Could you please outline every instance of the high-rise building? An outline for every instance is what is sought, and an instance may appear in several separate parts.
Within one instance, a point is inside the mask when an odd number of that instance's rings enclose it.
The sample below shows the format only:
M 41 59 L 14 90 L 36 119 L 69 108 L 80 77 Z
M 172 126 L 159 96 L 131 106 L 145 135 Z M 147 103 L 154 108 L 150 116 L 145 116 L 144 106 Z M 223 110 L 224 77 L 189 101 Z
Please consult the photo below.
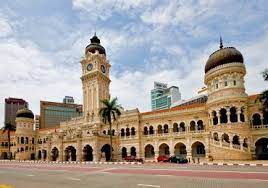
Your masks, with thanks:
M 40 115 L 35 115 L 34 124 L 35 131 L 36 129 L 37 131 L 40 127 Z
M 40 101 L 40 128 L 48 128 L 52 127 L 59 126 L 61 122 L 69 120 L 74 117 L 77 117 L 82 115 L 82 105 L 71 103 L 63 103 L 44 101 Z
M 18 98 L 12 98 L 10 97 L 5 99 L 5 120 L 3 121 L 10 123 L 15 126 L 15 120 L 17 111 L 24 108 L 28 108 L 28 102 L 25 101 L 25 100 Z
M 158 110 L 170 108 L 171 105 L 181 99 L 181 94 L 178 87 L 176 86 L 174 86 L 168 87 L 168 85 L 163 83 L 158 82 L 154 82 L 154 89 L 151 90 L 151 104 L 152 110 Z
M 74 98 L 71 96 L 65 96 L 63 100 L 63 103 L 70 104 L 74 104 Z

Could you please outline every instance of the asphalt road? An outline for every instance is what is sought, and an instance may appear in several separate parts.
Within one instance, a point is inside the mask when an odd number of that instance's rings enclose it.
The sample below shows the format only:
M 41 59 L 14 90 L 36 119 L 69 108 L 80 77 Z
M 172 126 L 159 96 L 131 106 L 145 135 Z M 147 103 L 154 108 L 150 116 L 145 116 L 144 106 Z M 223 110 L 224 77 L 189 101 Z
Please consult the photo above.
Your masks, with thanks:
M 132 166 L 124 165 L 83 165 L 37 164 L 23 164 L 15 163 L 13 164 L 0 164 L 0 184 L 6 184 L 11 185 L 15 188 L 45 188 L 49 187 L 54 188 L 72 188 L 76 187 L 105 188 L 119 188 L 123 187 L 132 188 L 148 188 L 152 187 L 159 188 L 176 188 L 180 187 L 185 188 L 189 187 L 193 188 L 197 187 L 212 188 L 224 187 L 225 188 L 239 187 L 248 188 L 268 187 L 268 167 L 262 167 L 228 166 L 207 166 L 185 165 L 178 165 L 174 166 L 161 164 Z

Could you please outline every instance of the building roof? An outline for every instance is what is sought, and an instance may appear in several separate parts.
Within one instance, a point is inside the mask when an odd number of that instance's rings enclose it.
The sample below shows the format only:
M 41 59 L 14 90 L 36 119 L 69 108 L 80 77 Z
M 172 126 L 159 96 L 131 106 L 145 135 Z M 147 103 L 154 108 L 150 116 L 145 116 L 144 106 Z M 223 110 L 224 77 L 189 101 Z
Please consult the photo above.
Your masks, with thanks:
M 34 115 L 32 111 L 26 108 L 24 108 L 19 110 L 18 110 L 16 114 L 16 118 L 22 117 L 23 118 L 27 118 L 34 119 Z
M 208 59 L 205 66 L 205 73 L 206 73 L 210 70 L 220 65 L 236 62 L 237 63 L 242 63 L 244 62 L 243 57 L 240 51 L 233 47 L 227 47 L 223 48 L 222 41 L 221 39 L 220 47 L 221 48 L 211 54 Z
M 91 43 L 86 47 L 85 52 L 86 55 L 88 53 L 86 52 L 96 53 L 94 52 L 98 51 L 100 55 L 101 54 L 107 55 L 106 54 L 105 48 L 101 45 L 100 44 L 100 40 L 96 35 L 96 34 L 90 39 Z

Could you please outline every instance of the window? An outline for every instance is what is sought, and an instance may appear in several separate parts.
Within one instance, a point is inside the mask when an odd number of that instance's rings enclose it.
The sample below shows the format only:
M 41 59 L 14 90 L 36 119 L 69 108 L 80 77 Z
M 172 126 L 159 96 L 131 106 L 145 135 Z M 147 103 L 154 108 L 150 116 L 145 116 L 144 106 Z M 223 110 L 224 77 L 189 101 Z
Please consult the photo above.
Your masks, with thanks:
M 215 88 L 218 89 L 218 83 L 216 83 Z
M 233 80 L 233 85 L 236 86 L 236 80 Z

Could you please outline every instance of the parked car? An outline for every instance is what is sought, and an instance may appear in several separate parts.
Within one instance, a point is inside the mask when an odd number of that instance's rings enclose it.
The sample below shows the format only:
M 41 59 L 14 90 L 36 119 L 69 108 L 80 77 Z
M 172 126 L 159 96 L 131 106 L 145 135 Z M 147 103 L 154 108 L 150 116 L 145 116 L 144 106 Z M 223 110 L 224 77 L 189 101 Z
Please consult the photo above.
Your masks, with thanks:
M 169 157 L 165 155 L 161 155 L 163 156 L 159 156 L 157 159 L 158 162 L 169 162 Z
M 128 162 L 139 162 L 143 163 L 143 159 L 141 158 L 136 158 L 136 156 L 127 156 L 123 159 L 126 160 Z
M 188 163 L 188 160 L 185 158 L 181 156 L 172 156 L 169 158 L 169 162 L 174 163 Z

